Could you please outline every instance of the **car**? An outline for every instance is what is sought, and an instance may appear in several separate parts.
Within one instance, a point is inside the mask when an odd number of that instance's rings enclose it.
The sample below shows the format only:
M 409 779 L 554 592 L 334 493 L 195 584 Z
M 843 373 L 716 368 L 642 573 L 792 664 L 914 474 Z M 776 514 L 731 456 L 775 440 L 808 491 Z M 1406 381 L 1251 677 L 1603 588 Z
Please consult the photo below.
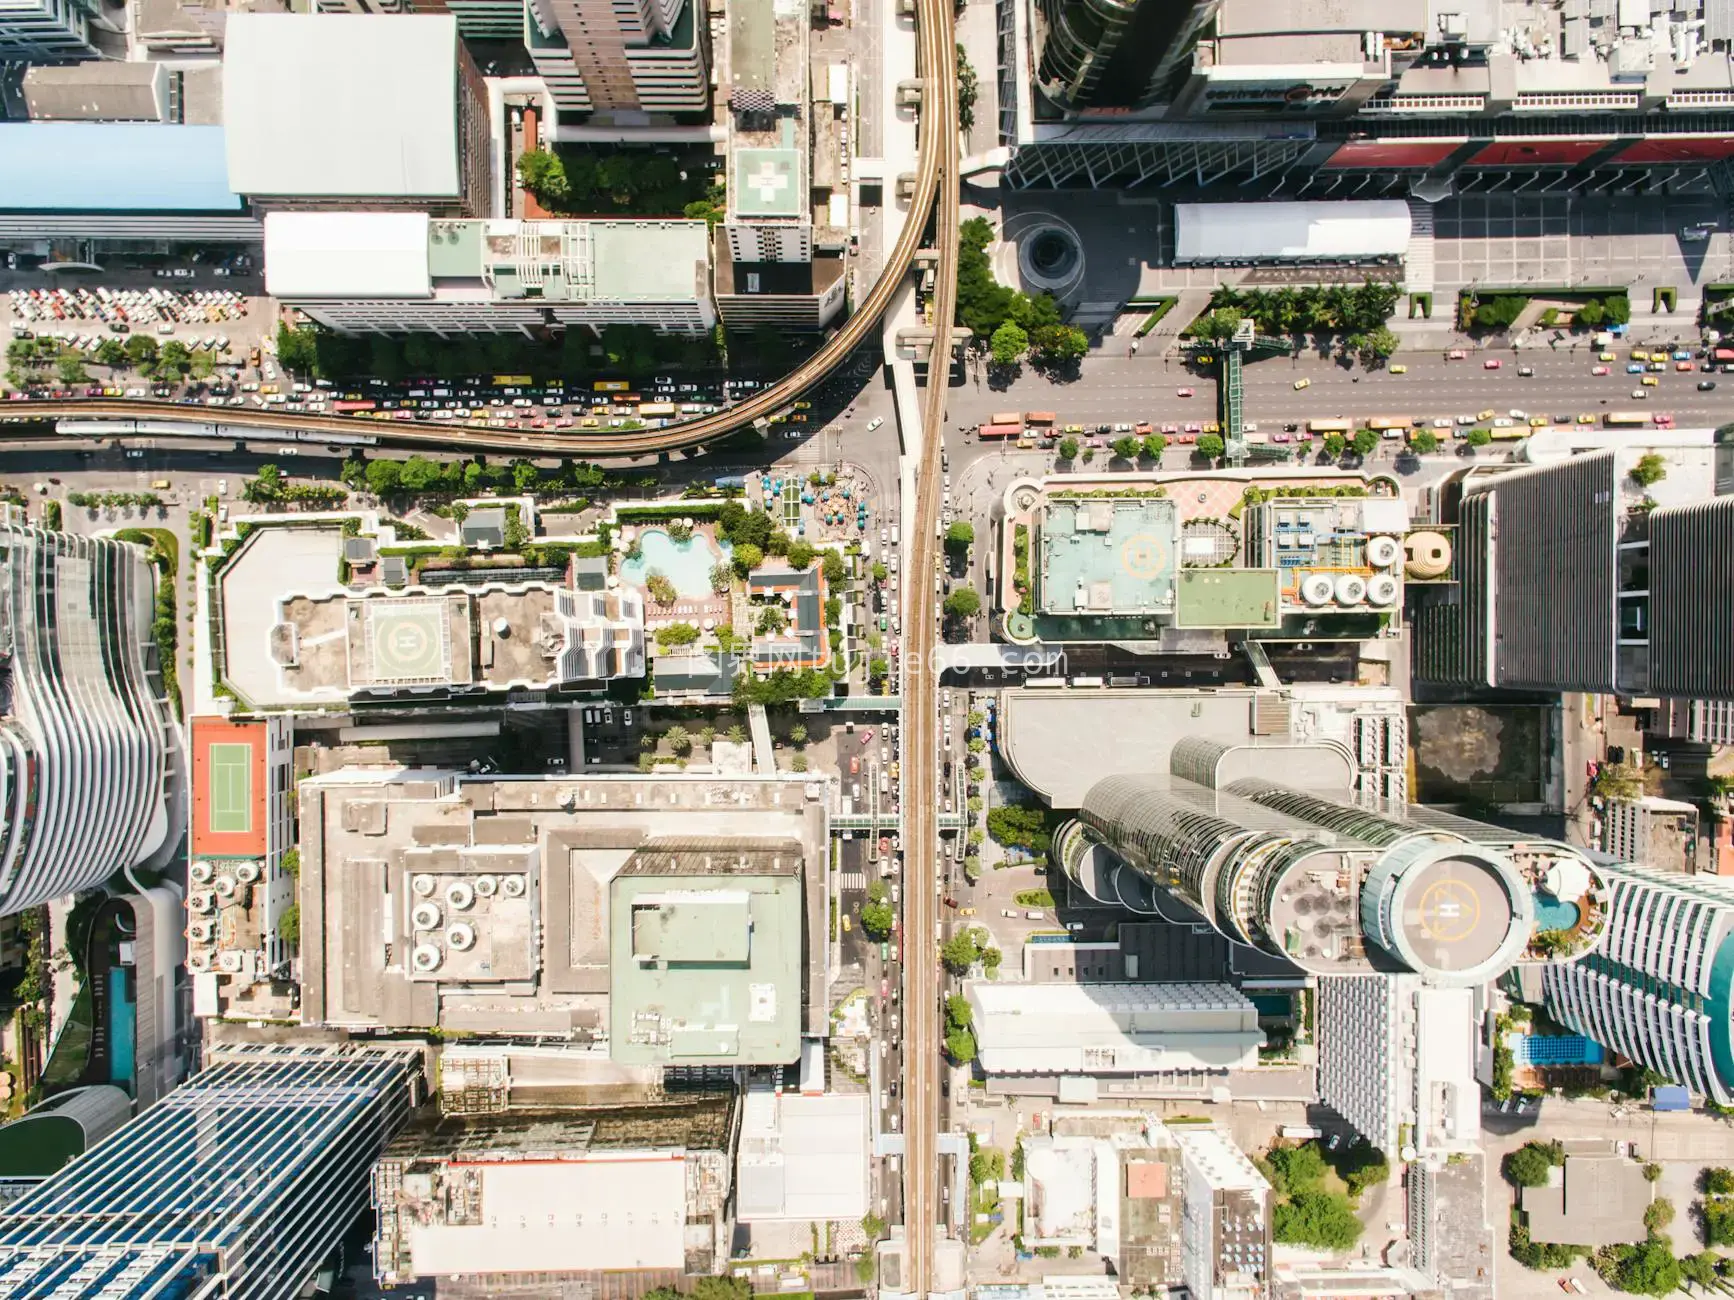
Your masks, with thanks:
M 1646 400 L 1648 397 L 1648 390 L 1642 387 L 1631 390 L 1630 397 L 1635 400 Z
M 1690 361 L 1692 358 L 1692 354 L 1689 350 L 1683 349 L 1675 349 L 1671 355 L 1673 360 L 1677 362 L 1682 361 Z
M 1579 424 L 1590 425 L 1596 423 L 1596 416 L 1592 413 L 1586 413 L 1577 414 L 1576 421 Z
M 1528 422 L 1530 427 L 1537 428 L 1546 427 L 1550 422 L 1547 416 L 1536 415 L 1529 418 Z
M 1502 360 L 1498 358 L 1489 358 L 1483 361 L 1483 368 L 1487 370 L 1495 370 L 1502 368 Z
M 1630 354 L 1632 360 L 1643 362 L 1649 362 L 1651 354 L 1646 349 L 1633 349 Z
M 1492 419 L 1497 413 L 1494 409 L 1488 408 L 1478 413 L 1475 419 L 1481 421 Z
M 1453 421 L 1448 418 L 1437 418 L 1431 421 L 1432 428 L 1437 429 L 1449 429 L 1453 427 Z
M 1650 363 L 1648 368 L 1650 372 L 1655 373 L 1667 372 L 1669 366 L 1665 360 L 1658 360 Z
M 1696 367 L 1691 361 L 1677 361 L 1674 367 L 1675 371 L 1681 373 L 1691 373 L 1695 371 Z
M 1528 366 L 1520 366 L 1517 372 L 1520 377 L 1533 377 L 1535 372 L 1533 368 Z
M 1512 427 L 1515 423 L 1512 419 L 1504 417 L 1499 417 L 1492 420 L 1493 427 Z
M 1606 365 L 1597 365 L 1593 367 L 1591 372 L 1593 376 L 1607 376 L 1610 372 L 1610 368 Z
M 1389 373 L 1396 375 L 1407 374 L 1407 366 L 1403 364 L 1395 364 L 1388 367 Z
M 1700 380 L 1696 386 L 1698 391 L 1712 391 L 1716 389 L 1717 385 L 1716 381 L 1712 380 Z
M 1598 353 L 1597 360 L 1605 363 L 1615 361 L 1616 357 L 1613 352 L 1604 350 Z
M 1627 374 L 1642 374 L 1645 370 L 1644 364 L 1637 362 L 1631 362 L 1626 365 L 1625 370 Z
M 1513 408 L 1507 412 L 1508 416 L 1513 420 L 1524 421 L 1529 418 L 1529 413 L 1525 410 Z
M 1458 425 L 1472 425 L 1476 422 L 1477 416 L 1470 414 L 1460 414 L 1454 417 L 1454 422 Z
M 1640 382 L 1643 387 L 1655 387 L 1659 386 L 1659 379 L 1654 375 L 1644 375 Z
M 1177 389 L 1177 396 L 1183 398 L 1189 398 L 1195 396 L 1195 390 L 1190 387 L 1181 387 Z
M 1299 391 L 1310 387 L 1311 381 L 1309 378 L 1301 378 L 1293 381 L 1293 390 Z
M 883 425 L 884 421 L 882 417 L 876 417 L 870 421 L 866 427 L 869 432 L 876 430 Z
M 1466 352 L 1462 349 L 1453 349 L 1447 352 L 1447 360 L 1462 360 L 1466 358 Z

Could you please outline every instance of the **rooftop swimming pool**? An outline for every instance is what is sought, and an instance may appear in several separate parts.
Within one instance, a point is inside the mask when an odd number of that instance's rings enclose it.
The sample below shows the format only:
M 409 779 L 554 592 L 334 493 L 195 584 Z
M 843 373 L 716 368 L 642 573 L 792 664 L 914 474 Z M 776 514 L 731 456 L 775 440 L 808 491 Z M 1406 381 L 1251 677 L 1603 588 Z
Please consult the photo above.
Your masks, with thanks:
M 696 533 L 686 541 L 675 541 L 665 530 L 646 527 L 638 536 L 639 553 L 636 558 L 623 559 L 617 572 L 622 583 L 641 587 L 653 571 L 668 578 L 681 597 L 707 597 L 713 594 L 709 573 L 717 563 L 730 561 L 732 548 L 727 541 L 712 541 L 704 535 Z

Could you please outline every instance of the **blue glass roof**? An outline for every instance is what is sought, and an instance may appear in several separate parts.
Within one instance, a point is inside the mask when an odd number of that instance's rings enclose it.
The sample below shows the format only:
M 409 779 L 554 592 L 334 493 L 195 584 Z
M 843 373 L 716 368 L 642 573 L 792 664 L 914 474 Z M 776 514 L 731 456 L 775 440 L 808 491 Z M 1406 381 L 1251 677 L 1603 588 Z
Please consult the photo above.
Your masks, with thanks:
M 122 122 L 0 122 L 0 210 L 36 212 L 67 211 L 186 212 L 239 211 L 243 201 L 229 186 L 224 130 L 221 126 Z

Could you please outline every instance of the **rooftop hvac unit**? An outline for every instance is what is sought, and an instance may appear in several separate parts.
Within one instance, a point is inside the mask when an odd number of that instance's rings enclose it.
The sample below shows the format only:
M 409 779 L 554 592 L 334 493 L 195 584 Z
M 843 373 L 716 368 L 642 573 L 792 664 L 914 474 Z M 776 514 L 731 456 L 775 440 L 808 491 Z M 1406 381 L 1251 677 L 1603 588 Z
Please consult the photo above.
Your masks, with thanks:
M 220 875 L 215 880 L 213 886 L 214 891 L 218 898 L 226 900 L 234 895 L 237 887 L 234 879 L 226 875 Z
M 475 894 L 482 899 L 492 898 L 498 890 L 498 880 L 492 875 L 485 874 L 478 877 L 474 883 Z
M 1402 551 L 1401 546 L 1395 538 L 1384 535 L 1371 537 L 1367 545 L 1367 556 L 1369 565 L 1376 568 L 1386 568 L 1396 563 Z
M 504 878 L 501 884 L 501 892 L 504 898 L 520 898 L 526 893 L 526 878 L 520 875 L 512 875 Z
M 1354 574 L 1342 574 L 1336 580 L 1334 586 L 1335 597 L 1338 603 L 1345 606 L 1360 604 L 1365 599 L 1367 588 L 1365 580 Z
M 461 952 L 467 951 L 474 946 L 476 937 L 473 927 L 463 922 L 456 922 L 446 930 L 446 938 L 449 945 L 453 950 Z
M 220 954 L 218 961 L 221 970 L 227 973 L 239 973 L 243 966 L 243 955 L 237 951 L 225 951 Z
M 200 921 L 189 925 L 188 938 L 195 943 L 209 943 L 214 936 L 214 926 L 209 922 Z
M 215 898 L 212 892 L 207 890 L 194 891 L 189 897 L 189 905 L 193 911 L 201 913 L 211 911 L 215 905 Z
M 1334 589 L 1333 581 L 1328 575 L 1320 573 L 1311 573 L 1302 581 L 1300 590 L 1304 602 L 1310 606 L 1319 607 L 1330 603 Z
M 1394 576 L 1387 574 L 1380 574 L 1371 579 L 1366 588 L 1367 601 L 1375 606 L 1388 607 L 1396 603 L 1400 590 L 1398 581 Z
M 426 874 L 419 874 L 414 876 L 411 883 L 412 891 L 418 898 L 430 898 L 436 890 L 436 882 L 433 876 Z
M 441 951 L 437 945 L 429 943 L 417 945 L 412 952 L 412 965 L 415 971 L 424 973 L 436 970 L 441 964 L 443 957 Z
M 245 862 L 238 865 L 235 872 L 235 877 L 240 883 L 249 884 L 256 882 L 260 876 L 260 871 L 258 865 L 252 862 Z
M 214 870 L 209 862 L 198 861 L 191 866 L 189 874 L 192 881 L 198 884 L 207 884 L 211 880 Z
M 412 912 L 412 928 L 417 931 L 430 931 L 439 929 L 443 916 L 438 904 L 430 901 L 424 901 L 416 905 Z
M 210 969 L 210 955 L 202 951 L 193 951 L 188 954 L 185 961 L 186 968 L 192 973 L 204 973 Z
M 448 904 L 454 911 L 465 911 L 474 905 L 475 893 L 473 887 L 467 882 L 460 880 L 453 882 L 446 887 L 445 897 Z

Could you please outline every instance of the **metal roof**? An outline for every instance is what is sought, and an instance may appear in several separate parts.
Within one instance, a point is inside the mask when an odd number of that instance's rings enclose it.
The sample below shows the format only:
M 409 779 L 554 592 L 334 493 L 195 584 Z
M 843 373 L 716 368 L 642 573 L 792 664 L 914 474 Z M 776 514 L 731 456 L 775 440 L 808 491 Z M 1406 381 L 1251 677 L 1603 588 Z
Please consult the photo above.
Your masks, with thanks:
M 137 122 L 30 122 L 0 124 L 0 211 L 239 212 L 243 201 L 228 185 L 224 127 Z M 78 166 L 66 166 L 68 159 L 78 159 Z
M 272 212 L 265 219 L 265 263 L 267 292 L 279 298 L 360 297 L 426 297 L 433 291 L 428 258 L 428 216 L 424 213 L 368 213 Z
M 460 191 L 457 95 L 458 42 L 456 20 L 447 14 L 235 14 L 231 15 L 225 34 L 224 97 L 230 181 L 241 193 L 267 195 L 456 197 Z
M 1350 260 L 1404 255 L 1410 238 L 1411 220 L 1407 203 L 1395 200 L 1324 202 L 1282 202 L 1176 205 L 1176 262 L 1240 263 L 1271 261 Z

